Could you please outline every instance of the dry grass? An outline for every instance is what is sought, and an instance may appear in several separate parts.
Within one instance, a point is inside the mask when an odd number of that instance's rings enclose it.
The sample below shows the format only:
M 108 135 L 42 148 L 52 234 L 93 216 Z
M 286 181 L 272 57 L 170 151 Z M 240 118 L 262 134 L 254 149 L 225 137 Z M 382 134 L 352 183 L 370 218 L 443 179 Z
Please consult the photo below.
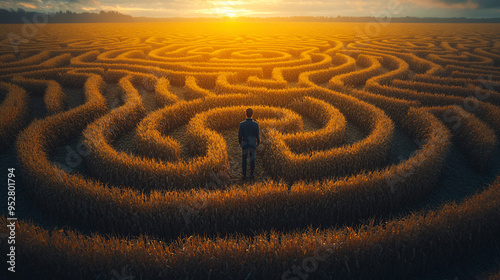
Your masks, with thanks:
M 28 115 L 28 104 L 29 100 L 26 91 L 16 85 L 0 82 L 0 89 L 7 91 L 0 108 L 0 140 L 2 144 L 0 146 L 0 151 L 5 151 L 15 138 L 16 134 L 20 131 L 27 121 Z
M 121 25 L 80 26 L 48 25 L 37 42 L 21 45 L 19 53 L 14 54 L 0 44 L 0 86 L 4 95 L 0 109 L 0 152 L 9 148 L 17 137 L 15 155 L 24 190 L 42 211 L 69 223 L 65 229 L 43 227 L 19 217 L 17 251 L 41 279 L 61 276 L 84 280 L 99 274 L 104 279 L 112 279 L 126 265 L 136 278 L 203 279 L 299 279 L 292 267 L 298 264 L 310 279 L 334 277 L 340 279 L 407 279 L 460 261 L 498 243 L 500 231 L 500 178 L 481 191 L 458 203 L 444 203 L 434 210 L 405 214 L 404 207 L 421 202 L 438 188 L 443 172 L 447 172 L 450 150 L 456 147 L 477 170 L 493 178 L 492 165 L 498 164 L 498 134 L 500 130 L 498 29 L 481 29 L 481 35 L 471 26 L 463 26 L 459 37 L 446 34 L 454 30 L 441 28 L 422 33 L 423 29 L 391 24 L 369 41 L 355 32 L 355 25 L 332 24 L 172 24 L 168 25 L 130 25 L 126 32 Z M 261 145 L 257 151 L 257 179 L 241 181 L 241 151 L 237 141 L 237 129 L 246 108 L 251 106 L 261 129 Z M 52 155 L 79 138 L 87 149 L 79 152 L 83 162 L 77 167 L 54 161 Z M 47 116 L 28 122 L 29 103 L 34 95 L 42 96 Z M 417 147 L 397 162 L 392 158 L 403 133 Z M 83 88 L 86 102 L 68 107 L 65 88 Z M 312 259 L 319 264 L 315 269 L 301 266 Z M 72 229 L 75 224 L 91 234 Z M 0 35 L 17 28 L 9 25 Z

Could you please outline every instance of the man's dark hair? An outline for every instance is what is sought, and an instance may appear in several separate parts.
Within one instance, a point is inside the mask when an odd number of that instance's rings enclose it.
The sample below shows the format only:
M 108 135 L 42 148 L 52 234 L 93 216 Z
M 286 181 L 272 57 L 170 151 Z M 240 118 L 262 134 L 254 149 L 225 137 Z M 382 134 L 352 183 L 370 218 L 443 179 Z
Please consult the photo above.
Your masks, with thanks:
M 252 108 L 247 108 L 246 111 L 246 116 L 249 118 L 251 118 L 253 114 L 253 112 Z

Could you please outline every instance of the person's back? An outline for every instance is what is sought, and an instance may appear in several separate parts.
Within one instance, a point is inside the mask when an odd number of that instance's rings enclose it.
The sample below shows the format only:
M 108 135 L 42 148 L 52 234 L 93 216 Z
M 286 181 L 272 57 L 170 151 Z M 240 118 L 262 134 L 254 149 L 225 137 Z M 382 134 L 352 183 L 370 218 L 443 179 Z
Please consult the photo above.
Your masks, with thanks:
M 251 118 L 253 114 L 253 110 L 249 107 L 246 112 L 247 119 L 240 123 L 239 128 L 238 139 L 239 143 L 242 148 L 242 168 L 243 178 L 246 178 L 246 171 L 247 159 L 249 153 L 250 155 L 250 169 L 251 173 L 250 177 L 254 177 L 255 160 L 256 148 L 260 143 L 260 136 L 259 127 L 258 123 Z
M 257 122 L 253 121 L 253 119 L 249 118 L 246 119 L 246 120 L 240 123 L 240 127 L 239 131 L 240 137 L 239 136 L 240 141 L 240 145 L 241 145 L 243 149 L 254 148 L 258 145 L 257 143 L 257 139 L 259 135 L 259 127 Z

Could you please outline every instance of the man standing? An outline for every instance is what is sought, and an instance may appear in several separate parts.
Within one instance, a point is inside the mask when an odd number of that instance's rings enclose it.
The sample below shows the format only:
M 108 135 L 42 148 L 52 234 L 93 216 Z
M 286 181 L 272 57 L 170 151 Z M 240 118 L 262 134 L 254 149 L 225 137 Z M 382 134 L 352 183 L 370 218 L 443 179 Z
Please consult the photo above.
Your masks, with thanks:
M 256 148 L 260 143 L 259 126 L 257 122 L 253 121 L 252 117 L 253 111 L 250 107 L 246 111 L 246 120 L 240 123 L 239 128 L 238 139 L 239 143 L 242 148 L 242 167 L 243 179 L 246 179 L 246 171 L 248 154 L 250 154 L 250 178 L 254 178 L 255 160 L 256 152 Z

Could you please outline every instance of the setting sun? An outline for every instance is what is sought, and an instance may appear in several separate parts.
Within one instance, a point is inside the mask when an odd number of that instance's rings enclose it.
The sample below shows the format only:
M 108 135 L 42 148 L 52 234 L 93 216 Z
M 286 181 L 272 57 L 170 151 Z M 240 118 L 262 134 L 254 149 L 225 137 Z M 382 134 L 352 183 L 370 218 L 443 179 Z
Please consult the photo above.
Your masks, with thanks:
M 231 18 L 238 16 L 241 16 L 241 14 L 236 10 L 229 7 L 224 7 L 220 8 L 216 8 L 213 12 L 218 16 L 232 17 Z

